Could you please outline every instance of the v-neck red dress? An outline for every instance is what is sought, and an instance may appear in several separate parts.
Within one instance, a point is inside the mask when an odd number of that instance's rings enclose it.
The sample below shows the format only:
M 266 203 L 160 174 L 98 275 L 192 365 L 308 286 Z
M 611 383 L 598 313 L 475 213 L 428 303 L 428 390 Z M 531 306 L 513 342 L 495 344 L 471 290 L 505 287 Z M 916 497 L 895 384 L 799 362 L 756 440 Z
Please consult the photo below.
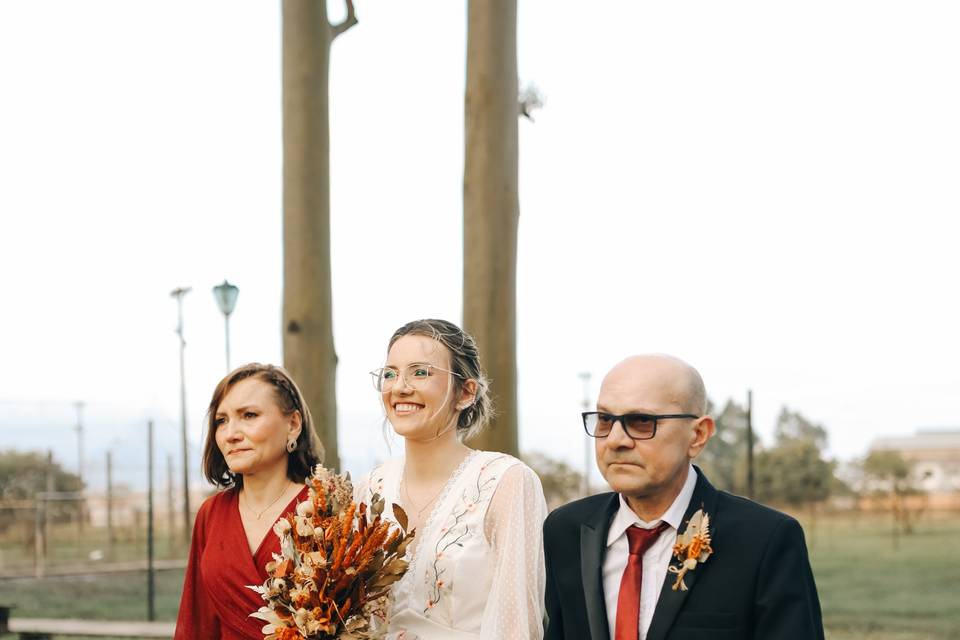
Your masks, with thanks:
M 260 595 L 246 585 L 262 585 L 268 577 L 264 566 L 272 560 L 272 554 L 280 552 L 278 538 L 271 528 L 264 537 L 255 554 L 251 555 L 238 508 L 238 490 L 228 489 L 208 498 L 200 507 L 195 522 L 175 633 L 175 640 L 263 640 L 261 630 L 266 622 L 248 616 L 265 604 Z M 297 503 L 307 498 L 308 488 L 304 488 L 283 510 L 284 514 L 295 509 Z

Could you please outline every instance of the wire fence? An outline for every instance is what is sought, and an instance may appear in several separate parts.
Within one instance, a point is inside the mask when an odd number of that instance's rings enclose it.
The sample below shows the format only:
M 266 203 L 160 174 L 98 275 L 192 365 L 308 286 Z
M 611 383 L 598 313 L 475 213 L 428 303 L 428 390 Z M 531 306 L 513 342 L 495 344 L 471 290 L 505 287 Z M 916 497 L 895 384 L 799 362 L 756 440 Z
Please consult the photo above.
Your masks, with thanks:
M 106 571 L 147 563 L 148 487 L 153 486 L 154 557 L 163 562 L 180 561 L 186 557 L 192 516 L 208 492 L 199 477 L 200 444 L 190 442 L 185 475 L 179 422 L 163 417 L 156 421 L 152 448 L 148 440 L 148 418 L 128 416 L 110 406 L 60 402 L 31 403 L 0 400 L 0 576 L 45 575 Z M 189 492 L 184 492 L 184 476 L 189 482 Z M 148 474 L 153 467 L 152 484 Z
M 38 493 L 33 500 L 0 501 L 0 577 L 63 575 L 117 571 L 146 567 L 149 551 L 147 497 L 140 492 L 122 491 L 109 498 L 103 494 L 79 495 Z M 186 557 L 188 545 L 182 524 L 182 512 L 159 508 L 154 513 L 153 557 L 167 566 L 179 566 Z

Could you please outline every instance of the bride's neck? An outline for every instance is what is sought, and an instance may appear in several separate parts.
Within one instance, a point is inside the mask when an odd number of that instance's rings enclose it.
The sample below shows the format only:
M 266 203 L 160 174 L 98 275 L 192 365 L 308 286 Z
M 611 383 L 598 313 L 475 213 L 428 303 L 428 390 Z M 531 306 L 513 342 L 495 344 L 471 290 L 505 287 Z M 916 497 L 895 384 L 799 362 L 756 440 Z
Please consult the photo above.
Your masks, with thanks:
M 405 441 L 405 475 L 408 482 L 418 484 L 429 484 L 446 481 L 469 452 L 469 448 L 458 440 L 453 430 L 439 439 L 428 442 L 420 442 L 409 439 Z

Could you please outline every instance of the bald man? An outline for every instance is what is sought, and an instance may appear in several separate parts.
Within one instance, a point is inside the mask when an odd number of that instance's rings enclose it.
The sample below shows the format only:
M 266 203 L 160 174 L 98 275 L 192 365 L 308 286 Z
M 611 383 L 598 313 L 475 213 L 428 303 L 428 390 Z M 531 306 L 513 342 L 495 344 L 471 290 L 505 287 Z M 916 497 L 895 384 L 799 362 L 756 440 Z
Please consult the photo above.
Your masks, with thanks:
M 696 640 L 793 640 L 824 639 L 821 612 L 801 527 L 793 518 L 769 508 L 716 489 L 692 462 L 715 432 L 714 420 L 706 414 L 706 392 L 699 372 L 681 360 L 661 354 L 630 357 L 613 368 L 603 380 L 595 412 L 583 413 L 584 428 L 595 440 L 596 462 L 613 491 L 578 500 L 553 511 L 543 525 L 547 572 L 546 607 L 548 618 L 547 640 Z

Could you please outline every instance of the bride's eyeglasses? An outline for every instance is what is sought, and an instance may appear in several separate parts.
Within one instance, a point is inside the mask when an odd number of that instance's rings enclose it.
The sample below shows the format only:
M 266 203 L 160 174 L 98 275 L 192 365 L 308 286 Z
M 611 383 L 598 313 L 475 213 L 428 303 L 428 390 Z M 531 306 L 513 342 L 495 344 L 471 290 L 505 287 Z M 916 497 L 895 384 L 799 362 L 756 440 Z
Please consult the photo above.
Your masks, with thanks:
M 421 389 L 434 374 L 433 371 L 445 372 L 463 379 L 461 374 L 427 363 L 413 363 L 405 367 L 402 371 L 394 367 L 383 367 L 370 372 L 373 379 L 374 387 L 381 393 L 389 392 L 402 380 L 406 386 L 417 390 Z

